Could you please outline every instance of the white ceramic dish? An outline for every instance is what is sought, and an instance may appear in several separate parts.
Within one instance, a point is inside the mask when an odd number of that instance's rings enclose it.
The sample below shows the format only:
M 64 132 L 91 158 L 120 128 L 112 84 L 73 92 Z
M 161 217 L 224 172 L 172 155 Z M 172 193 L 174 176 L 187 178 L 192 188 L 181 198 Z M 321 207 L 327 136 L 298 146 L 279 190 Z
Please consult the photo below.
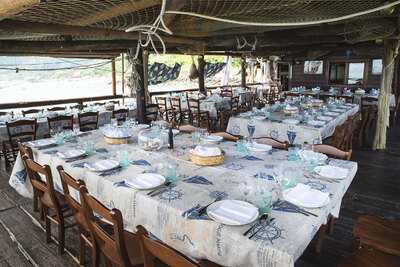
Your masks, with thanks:
M 207 215 L 215 221 L 226 225 L 237 226 L 249 224 L 257 219 L 259 215 L 258 208 L 251 204 L 247 202 L 236 200 L 221 200 L 223 201 L 218 201 L 210 205 L 207 209 Z

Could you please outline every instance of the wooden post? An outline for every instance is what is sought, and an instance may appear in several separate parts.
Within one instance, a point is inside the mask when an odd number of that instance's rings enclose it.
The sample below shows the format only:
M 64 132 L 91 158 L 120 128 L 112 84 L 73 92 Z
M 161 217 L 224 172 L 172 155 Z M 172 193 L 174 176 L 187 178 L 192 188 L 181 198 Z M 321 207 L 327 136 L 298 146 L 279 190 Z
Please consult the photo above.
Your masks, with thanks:
M 136 69 L 138 76 L 137 86 L 136 90 L 137 112 L 137 119 L 139 123 L 146 123 L 146 107 L 145 86 L 145 82 L 144 67 L 143 63 L 144 61 L 144 57 L 143 48 L 140 48 L 137 60 L 136 61 Z
M 112 95 L 116 96 L 116 78 L 115 59 L 116 58 L 112 59 L 111 63 L 112 71 Z
M 143 50 L 143 62 L 144 80 L 144 87 L 145 93 L 146 103 L 152 103 L 152 101 L 149 93 L 148 86 L 148 67 L 149 53 L 148 49 L 144 49 L 146 50 Z
M 246 59 L 243 55 L 241 58 L 241 85 L 242 87 L 246 87 Z
M 199 87 L 199 91 L 204 94 L 206 94 L 205 83 L 205 74 L 204 76 L 205 68 L 204 70 L 205 66 L 204 55 L 200 55 L 199 57 L 198 55 L 198 72 L 199 76 L 198 79 Z
M 125 104 L 125 60 L 124 62 L 125 54 L 123 53 L 121 53 L 121 85 L 123 100 L 122 98 L 123 104 Z
M 392 91 L 392 86 L 394 70 L 395 60 L 397 56 L 400 44 L 399 40 L 384 40 L 384 52 L 382 62 L 383 67 L 382 72 L 381 86 L 380 93 L 378 101 L 378 116 L 377 120 L 375 136 L 373 144 L 373 150 L 381 150 L 386 149 L 387 129 L 389 126 L 390 109 L 389 111 L 390 98 Z

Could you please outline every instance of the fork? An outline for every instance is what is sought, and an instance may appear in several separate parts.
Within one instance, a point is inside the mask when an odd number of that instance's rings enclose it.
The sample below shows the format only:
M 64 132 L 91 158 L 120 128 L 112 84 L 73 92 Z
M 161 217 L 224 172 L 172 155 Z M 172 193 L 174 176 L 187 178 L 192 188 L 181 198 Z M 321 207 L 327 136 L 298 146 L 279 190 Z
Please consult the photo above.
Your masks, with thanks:
M 252 225 L 248 230 L 243 233 L 243 236 L 245 236 L 251 232 L 255 227 L 263 223 L 261 222 L 268 219 L 268 215 L 269 214 L 265 213 L 261 215 L 255 224 Z

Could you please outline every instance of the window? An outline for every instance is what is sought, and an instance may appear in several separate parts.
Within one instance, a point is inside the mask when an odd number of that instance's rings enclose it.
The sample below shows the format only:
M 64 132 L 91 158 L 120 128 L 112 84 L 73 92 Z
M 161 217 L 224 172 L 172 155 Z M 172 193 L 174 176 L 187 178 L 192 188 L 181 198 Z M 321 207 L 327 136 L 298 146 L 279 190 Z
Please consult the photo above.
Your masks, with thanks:
M 349 63 L 348 78 L 347 82 L 348 84 L 357 85 L 361 85 L 363 84 L 364 74 L 364 68 L 365 64 L 363 63 Z
M 372 62 L 372 74 L 374 75 L 378 75 L 382 74 L 382 59 L 373 59 Z
M 343 84 L 345 83 L 346 69 L 346 63 L 339 63 L 333 62 L 335 63 L 330 63 L 329 74 L 329 82 L 333 84 Z
M 305 61 L 304 64 L 304 74 L 322 74 L 323 72 L 323 61 Z

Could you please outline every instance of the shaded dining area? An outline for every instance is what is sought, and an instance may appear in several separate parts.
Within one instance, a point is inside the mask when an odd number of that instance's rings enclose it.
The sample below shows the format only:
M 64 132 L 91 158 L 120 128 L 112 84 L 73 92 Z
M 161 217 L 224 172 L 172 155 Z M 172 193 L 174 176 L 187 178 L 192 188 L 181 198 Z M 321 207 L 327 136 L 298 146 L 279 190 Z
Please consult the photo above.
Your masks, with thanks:
M 43 57 L 103 60 L 110 66 L 110 95 L 9 102 L 0 102 L 0 237 L 4 241 L 0 248 L 0 266 L 170 266 L 174 267 L 215 266 L 280 266 L 284 267 L 349 266 L 400 267 L 400 231 L 399 182 L 400 137 L 399 114 L 400 101 L 398 16 L 400 1 L 245 1 L 125 0 L 6 1 L 0 9 L 0 56 Z M 33 70 L 16 66 L 3 69 L 21 74 Z M 166 55 L 172 56 L 173 67 L 156 61 Z M 179 56 L 190 57 L 188 68 Z M 185 79 L 180 69 L 189 69 Z

